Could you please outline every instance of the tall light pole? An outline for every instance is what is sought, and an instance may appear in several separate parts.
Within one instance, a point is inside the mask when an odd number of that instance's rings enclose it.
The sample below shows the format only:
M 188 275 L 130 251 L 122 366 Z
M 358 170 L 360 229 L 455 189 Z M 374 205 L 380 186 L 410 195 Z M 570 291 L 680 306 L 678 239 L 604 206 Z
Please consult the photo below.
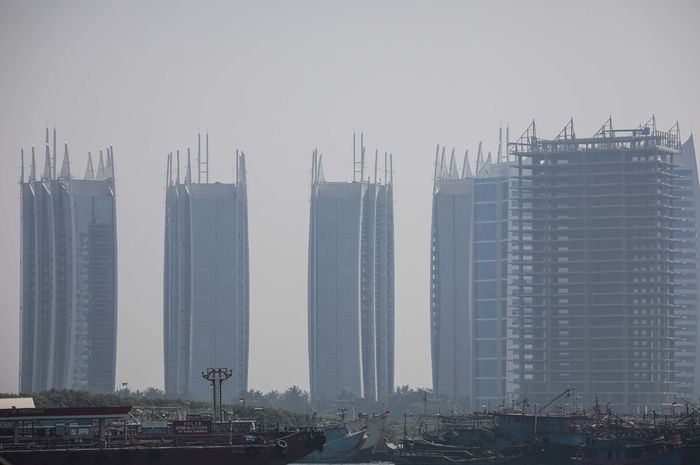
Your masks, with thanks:
M 202 377 L 211 383 L 213 394 L 213 402 L 214 422 L 222 418 L 222 393 L 221 395 L 223 381 L 229 379 L 232 375 L 232 369 L 228 368 L 207 368 L 207 370 L 202 372 Z M 217 406 L 217 401 L 218 403 L 218 409 Z

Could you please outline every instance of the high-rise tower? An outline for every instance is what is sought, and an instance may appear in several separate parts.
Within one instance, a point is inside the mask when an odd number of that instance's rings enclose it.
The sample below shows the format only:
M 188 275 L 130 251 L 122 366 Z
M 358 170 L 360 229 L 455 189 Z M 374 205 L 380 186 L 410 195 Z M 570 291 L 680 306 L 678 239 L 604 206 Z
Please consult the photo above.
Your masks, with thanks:
M 654 118 L 646 124 L 632 129 L 614 129 L 610 119 L 591 137 L 578 138 L 571 120 L 554 140 L 538 138 L 534 121 L 518 141 L 510 145 L 516 172 L 512 195 L 514 218 L 512 225 L 512 317 L 513 383 L 520 400 L 531 403 L 548 401 L 573 386 L 584 404 L 609 403 L 617 412 L 659 407 L 675 401 L 675 334 L 674 251 L 680 230 L 674 216 L 677 182 L 675 162 L 681 148 L 677 125 L 668 132 L 657 130 Z
M 188 148 L 184 177 L 180 172 L 180 153 L 168 155 L 166 188 L 164 285 L 164 323 L 165 391 L 167 396 L 208 400 L 211 396 L 208 384 L 200 374 L 208 368 L 231 368 L 234 373 L 226 388 L 237 399 L 247 388 L 249 339 L 249 286 L 247 196 L 245 153 L 236 152 L 236 178 L 234 183 L 209 183 L 209 155 L 207 134 L 203 154 L 199 135 L 194 174 Z
M 21 180 L 21 279 L 20 316 L 20 392 L 27 393 L 53 389 L 82 389 L 107 392 L 114 390 L 116 363 L 117 300 L 117 260 L 116 215 L 113 152 L 111 146 L 106 151 L 106 157 L 101 149 L 97 171 L 93 168 L 92 155 L 88 154 L 87 168 L 83 180 L 72 177 L 67 142 L 60 171 L 56 174 L 56 132 L 53 130 L 53 144 L 49 144 L 49 132 L 47 128 L 44 169 L 41 178 L 37 177 L 36 156 L 32 147 L 29 175 L 25 181 L 23 153 Z
M 478 408 L 483 404 L 495 407 L 506 398 L 506 361 L 507 271 L 509 196 L 508 182 L 509 164 L 503 154 L 502 142 L 494 161 L 490 153 L 485 158 L 480 143 L 474 173 L 471 172 L 467 152 L 460 170 L 455 159 L 454 149 L 447 161 L 444 148 L 436 152 L 431 236 L 431 343 L 433 387 L 437 394 L 467 401 Z
M 676 158 L 677 189 L 674 190 L 674 256 L 676 276 L 674 286 L 676 313 L 675 324 L 676 380 L 678 393 L 684 399 L 694 402 L 700 397 L 700 347 L 698 341 L 698 328 L 700 312 L 700 301 L 698 297 L 698 247 L 697 226 L 700 214 L 700 188 L 693 137 L 691 136 L 682 146 L 681 155 Z
M 393 185 L 391 156 L 385 153 L 383 179 L 378 179 L 378 153 L 375 153 L 374 173 L 365 172 L 365 148 L 361 136 L 359 161 L 354 157 L 353 182 L 327 182 L 323 176 L 322 156 L 314 151 L 312 165 L 312 182 L 310 216 L 308 298 L 309 354 L 311 393 L 313 400 L 332 400 L 345 393 L 374 400 L 384 398 L 393 391 L 394 373 L 394 280 Z

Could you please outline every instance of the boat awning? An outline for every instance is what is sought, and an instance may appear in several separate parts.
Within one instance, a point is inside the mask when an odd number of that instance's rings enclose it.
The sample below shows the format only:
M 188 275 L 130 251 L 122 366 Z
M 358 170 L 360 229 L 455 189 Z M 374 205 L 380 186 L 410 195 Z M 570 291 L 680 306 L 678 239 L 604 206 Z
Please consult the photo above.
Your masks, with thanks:
M 98 419 L 125 419 L 131 410 L 131 407 L 82 407 L 80 408 L 20 408 L 0 409 L 0 421 L 57 420 Z

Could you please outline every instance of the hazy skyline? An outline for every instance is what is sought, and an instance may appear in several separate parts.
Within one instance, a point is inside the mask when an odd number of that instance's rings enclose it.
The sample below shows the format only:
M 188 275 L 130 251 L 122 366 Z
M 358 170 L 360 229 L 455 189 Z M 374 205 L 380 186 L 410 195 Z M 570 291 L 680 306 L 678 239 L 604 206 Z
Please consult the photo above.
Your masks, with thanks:
M 197 131 L 210 132 L 211 181 L 233 181 L 236 148 L 246 150 L 249 206 L 251 317 L 249 387 L 263 390 L 282 389 L 294 383 L 308 390 L 306 279 L 311 152 L 316 146 L 323 155 L 327 179 L 352 179 L 352 132 L 364 131 L 367 152 L 390 150 L 394 155 L 396 271 L 396 383 L 430 387 L 429 297 L 430 217 L 434 150 L 438 143 L 473 153 L 483 138 L 486 151 L 496 152 L 499 125 L 510 125 L 511 141 L 519 136 L 534 117 L 540 137 L 554 137 L 572 115 L 578 136 L 593 134 L 610 114 L 616 127 L 631 127 L 655 114 L 660 128 L 666 129 L 679 120 L 683 141 L 700 125 L 700 4 L 693 2 L 366 2 L 113 2 L 25 2 L 0 0 L 0 152 L 0 209 L 4 222 L 0 236 L 0 287 L 3 324 L 0 328 L 0 392 L 16 392 L 18 373 L 19 281 L 19 148 L 42 147 L 45 124 L 57 127 L 59 143 L 67 139 L 75 168 L 84 166 L 88 151 L 113 144 L 117 197 L 119 272 L 119 310 L 117 384 L 128 381 L 130 388 L 163 387 L 163 245 L 166 153 L 196 146 Z

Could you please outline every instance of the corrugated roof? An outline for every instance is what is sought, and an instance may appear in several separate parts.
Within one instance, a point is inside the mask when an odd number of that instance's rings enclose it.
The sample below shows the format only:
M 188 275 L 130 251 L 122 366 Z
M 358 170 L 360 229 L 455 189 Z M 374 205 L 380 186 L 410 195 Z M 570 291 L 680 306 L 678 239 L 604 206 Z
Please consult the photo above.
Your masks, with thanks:
M 0 409 L 23 408 L 36 408 L 32 397 L 21 397 L 19 398 L 6 398 L 0 399 Z

